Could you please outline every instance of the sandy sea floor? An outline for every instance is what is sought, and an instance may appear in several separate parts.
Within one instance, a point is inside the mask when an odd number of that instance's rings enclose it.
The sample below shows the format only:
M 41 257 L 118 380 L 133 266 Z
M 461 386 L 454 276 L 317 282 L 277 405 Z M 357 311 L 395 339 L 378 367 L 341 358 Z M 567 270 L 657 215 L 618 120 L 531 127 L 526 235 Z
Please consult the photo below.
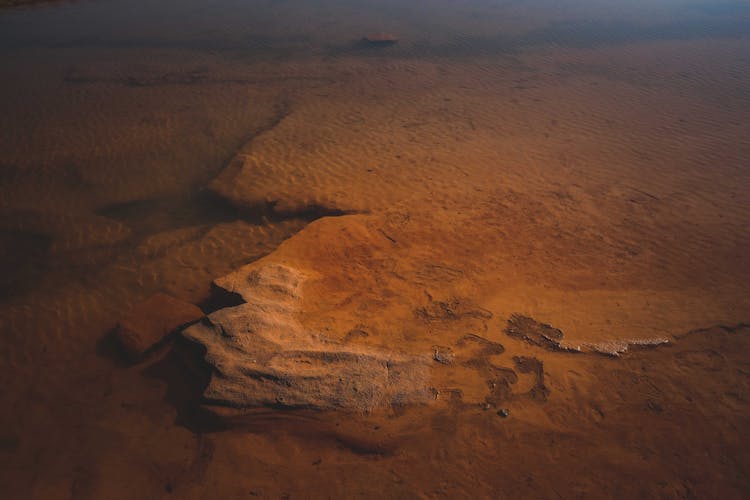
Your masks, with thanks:
M 572 0 L 382 2 L 222 0 L 215 2 L 95 0 L 0 10 L 0 364 L 0 482 L 7 498 L 538 498 L 744 498 L 750 494 L 750 197 L 750 8 L 747 2 Z M 212 371 L 195 345 L 179 335 L 138 364 L 127 363 L 110 337 L 120 317 L 156 291 L 223 313 L 212 280 L 227 290 L 238 276 L 282 268 L 304 278 L 283 318 L 327 345 L 423 360 L 431 400 L 382 404 L 372 409 L 285 409 L 282 405 L 238 411 L 201 404 Z M 398 35 L 398 44 L 377 47 L 360 41 L 363 35 L 382 31 Z M 537 332 L 563 337 L 550 343 Z

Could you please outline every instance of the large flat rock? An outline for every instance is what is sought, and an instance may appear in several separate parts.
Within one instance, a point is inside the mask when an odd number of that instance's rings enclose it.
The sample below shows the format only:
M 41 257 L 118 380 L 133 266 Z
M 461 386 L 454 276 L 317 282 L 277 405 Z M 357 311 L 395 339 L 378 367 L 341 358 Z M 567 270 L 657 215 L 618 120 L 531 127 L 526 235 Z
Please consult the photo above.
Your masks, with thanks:
M 210 402 L 241 408 L 264 406 L 296 408 L 339 409 L 369 412 L 377 408 L 428 401 L 431 394 L 428 385 L 428 357 L 418 357 L 331 340 L 303 326 L 300 320 L 303 286 L 306 276 L 294 268 L 276 264 L 250 266 L 220 281 L 247 300 L 245 304 L 220 310 L 210 315 L 207 322 L 192 326 L 182 334 L 206 347 L 206 359 L 216 370 L 204 395 Z
M 590 253 L 591 260 L 607 270 L 607 249 L 584 235 L 557 237 L 555 246 L 540 235 L 541 248 L 529 248 L 508 237 L 499 248 L 496 242 L 504 222 L 484 205 L 464 213 L 387 211 L 383 214 L 330 216 L 311 223 L 269 255 L 215 281 L 216 285 L 243 298 L 243 304 L 218 310 L 182 334 L 203 346 L 213 373 L 204 395 L 209 404 L 243 411 L 259 407 L 348 411 L 364 413 L 421 405 L 497 409 L 519 398 L 544 403 L 551 393 L 544 374 L 550 353 L 539 345 L 522 341 L 539 333 L 564 344 L 565 349 L 554 349 L 570 363 L 578 356 L 599 356 L 569 351 L 599 351 L 609 341 L 624 339 L 632 345 L 649 345 L 665 336 L 665 323 L 677 334 L 711 323 L 737 324 L 745 310 L 718 307 L 706 314 L 705 293 L 688 289 L 678 293 L 620 290 L 615 286 L 600 289 L 583 287 L 598 277 L 573 265 L 576 255 L 564 250 L 585 241 L 604 254 Z M 506 334 L 518 312 L 526 316 L 530 326 L 520 340 Z M 646 323 L 631 318 L 644 318 L 657 307 L 661 315 Z M 514 209 L 500 206 L 504 215 L 521 217 Z M 546 267 L 550 275 L 538 273 Z

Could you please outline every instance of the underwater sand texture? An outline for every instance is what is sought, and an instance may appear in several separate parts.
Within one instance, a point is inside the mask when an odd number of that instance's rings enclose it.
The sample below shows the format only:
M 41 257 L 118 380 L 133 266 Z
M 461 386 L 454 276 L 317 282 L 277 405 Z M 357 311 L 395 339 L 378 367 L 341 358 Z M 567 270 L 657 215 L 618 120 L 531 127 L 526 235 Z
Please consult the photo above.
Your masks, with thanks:
M 286 3 L 260 9 L 259 15 L 213 14 L 204 4 L 163 2 L 135 37 L 125 22 L 89 23 L 82 36 L 66 41 L 53 14 L 40 18 L 54 34 L 50 40 L 27 38 L 2 49 L 15 77 L 3 81 L 0 145 L 1 380 L 0 479 L 9 498 L 415 497 L 745 497 L 750 490 L 747 428 L 750 402 L 748 256 L 750 210 L 747 198 L 750 114 L 748 41 L 740 31 L 746 10 L 691 11 L 673 22 L 674 7 L 661 4 L 444 2 L 404 6 L 402 2 Z M 369 412 L 200 407 L 211 374 L 192 345 L 179 337 L 143 365 L 125 366 L 106 335 L 123 313 L 157 290 L 206 305 L 212 281 L 232 291 L 228 277 L 265 266 L 285 266 L 307 276 L 291 318 L 318 340 L 371 352 L 417 357 L 427 362 L 430 400 L 385 405 Z M 560 348 L 550 349 L 507 334 L 517 314 L 561 332 Z M 388 52 L 365 51 L 352 41 L 384 28 L 401 38 Z M 103 4 L 92 2 L 59 7 L 82 13 Z M 595 352 L 627 346 L 618 358 Z M 679 28 L 703 26 L 692 38 Z M 180 11 L 191 16 L 181 32 Z
M 393 481 L 409 480 L 435 495 L 479 490 L 488 496 L 503 481 L 473 470 L 480 442 L 489 449 L 482 471 L 495 470 L 508 442 L 466 430 L 460 445 L 445 435 L 462 433 L 466 412 L 495 425 L 506 408 L 534 421 L 536 439 L 566 440 L 575 457 L 592 456 L 584 442 L 592 436 L 590 429 L 645 413 L 666 417 L 662 398 L 679 396 L 685 423 L 706 408 L 693 391 L 673 381 L 693 369 L 692 378 L 726 365 L 722 349 L 696 348 L 691 342 L 721 342 L 745 333 L 748 314 L 746 260 L 748 212 L 743 167 L 749 152 L 742 136 L 747 106 L 722 107 L 722 92 L 740 92 L 732 78 L 720 90 L 714 78 L 738 62 L 738 46 L 722 45 L 723 55 L 705 62 L 696 81 L 669 80 L 674 45 L 651 45 L 607 55 L 647 62 L 628 77 L 608 74 L 606 57 L 596 51 L 564 51 L 554 64 L 532 55 L 533 78 L 518 78 L 513 89 L 502 69 L 455 67 L 410 62 L 361 69 L 362 81 L 350 79 L 323 99 L 294 100 L 289 116 L 242 151 L 210 186 L 238 206 L 270 205 L 284 214 L 313 209 L 347 214 L 313 222 L 266 257 L 216 283 L 231 292 L 241 292 L 245 277 L 279 265 L 308 277 L 298 292 L 302 310 L 286 311 L 286 319 L 317 335 L 327 348 L 353 352 L 391 351 L 434 358 L 428 387 L 435 402 L 406 398 L 389 406 L 396 418 L 369 411 L 374 430 L 387 429 L 366 441 L 356 428 L 303 420 L 317 435 L 335 431 L 343 443 L 376 456 L 420 457 L 425 447 L 403 445 L 410 440 L 433 440 L 441 458 L 473 466 L 465 475 L 485 479 L 478 488 L 442 469 L 449 478 L 436 485 L 407 466 Z M 234 378 L 223 366 L 236 361 L 235 352 L 217 353 L 211 346 L 242 341 L 243 305 L 209 316 L 223 331 L 197 340 L 209 347 L 208 362 L 217 367 L 206 395 L 224 419 L 266 432 L 278 423 L 253 409 L 274 385 L 267 378 L 262 392 L 234 384 L 217 402 L 215 385 Z M 682 495 L 702 487 L 692 480 L 623 486 L 622 477 L 647 477 L 646 466 L 628 461 L 615 472 L 581 473 L 574 490 L 584 495 Z M 552 324 L 565 335 L 552 354 L 504 336 L 505 322 L 519 311 Z M 717 403 L 745 422 L 746 377 L 729 375 Z M 680 365 L 665 378 L 651 379 L 655 353 Z M 666 444 L 672 431 L 655 423 L 654 434 L 623 434 L 620 444 L 649 437 Z M 277 365 L 272 373 L 284 388 L 296 386 L 297 368 Z M 462 351 L 468 338 L 499 349 L 479 356 Z M 662 444 L 655 444 L 642 454 L 643 463 L 664 462 Z M 337 366 L 309 358 L 305 370 L 337 370 Z M 730 491 L 743 480 L 721 473 L 715 479 Z M 346 100 L 347 90 L 372 96 L 371 110 L 359 99 Z M 556 479 L 542 485 L 537 481 L 531 489 L 554 495 Z M 596 459 L 607 461 L 619 453 L 607 448 Z M 342 411 L 362 411 L 339 398 Z M 638 80 L 670 82 L 656 89 Z M 690 455 L 684 474 L 701 461 Z M 438 421 L 424 431 L 425 413 Z M 543 432 L 547 425 L 569 435 Z M 607 362 L 599 353 L 624 357 Z M 545 116 L 542 128 L 529 117 Z M 301 406 L 327 408 L 309 400 Z M 707 182 L 721 190 L 705 192 Z M 248 380 L 269 375 L 255 371 Z M 283 408 L 283 400 L 264 404 Z M 488 97 L 511 94 L 507 101 Z M 254 305 L 251 287 L 245 300 Z M 603 485 L 608 476 L 617 487 Z
M 511 78 L 503 66 L 474 68 L 413 62 L 363 68 L 360 81 L 347 80 L 327 97 L 309 99 L 238 155 L 210 187 L 239 206 L 271 205 L 280 212 L 293 213 L 312 209 L 369 214 L 387 246 L 381 259 L 395 266 L 407 261 L 414 246 L 413 265 L 444 266 L 484 293 L 507 314 L 520 309 L 561 324 L 573 342 L 661 336 L 710 324 L 742 322 L 747 315 L 745 248 L 750 244 L 747 228 L 750 210 L 742 179 L 749 146 L 743 135 L 748 107 L 720 108 L 703 86 L 679 81 L 656 88 L 617 81 L 610 83 L 587 73 L 559 75 L 559 65 L 544 67 L 544 62 Z M 298 242 L 312 270 L 327 258 L 313 252 L 314 247 L 329 255 L 339 248 L 375 248 L 375 235 L 358 242 L 362 218 L 343 216 L 329 223 L 341 225 L 342 237 Z M 391 270 L 413 289 L 398 297 L 419 296 L 427 286 L 410 274 Z M 656 62 L 670 54 L 671 46 L 644 48 Z M 387 226 L 381 212 L 389 212 L 404 225 Z M 599 55 L 586 50 L 577 59 L 596 61 Z M 346 265 L 342 263 L 319 274 L 336 275 Z M 331 298 L 338 289 L 334 286 L 318 295 Z M 533 81 L 514 89 L 514 82 Z M 361 91 L 371 99 L 356 98 Z

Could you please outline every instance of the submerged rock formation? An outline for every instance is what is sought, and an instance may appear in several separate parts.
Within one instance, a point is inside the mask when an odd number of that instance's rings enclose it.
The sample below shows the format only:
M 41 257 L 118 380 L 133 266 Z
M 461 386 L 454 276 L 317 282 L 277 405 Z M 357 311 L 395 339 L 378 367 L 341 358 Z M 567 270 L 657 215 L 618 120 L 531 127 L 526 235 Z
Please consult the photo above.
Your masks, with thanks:
M 372 45 L 383 46 L 392 45 L 398 43 L 399 39 L 396 35 L 390 33 L 382 32 L 374 32 L 376 33 L 371 33 L 363 37 L 363 41 L 367 43 Z
M 206 359 L 216 370 L 204 395 L 210 402 L 237 408 L 268 406 L 295 408 L 338 409 L 368 412 L 380 408 L 425 402 L 430 398 L 428 371 L 429 357 L 408 356 L 364 346 L 329 340 L 304 327 L 299 319 L 305 274 L 291 267 L 275 264 L 256 266 L 251 265 L 217 281 L 218 285 L 241 295 L 246 302 L 238 306 L 222 309 L 210 315 L 205 322 L 190 327 L 182 334 L 207 348 Z

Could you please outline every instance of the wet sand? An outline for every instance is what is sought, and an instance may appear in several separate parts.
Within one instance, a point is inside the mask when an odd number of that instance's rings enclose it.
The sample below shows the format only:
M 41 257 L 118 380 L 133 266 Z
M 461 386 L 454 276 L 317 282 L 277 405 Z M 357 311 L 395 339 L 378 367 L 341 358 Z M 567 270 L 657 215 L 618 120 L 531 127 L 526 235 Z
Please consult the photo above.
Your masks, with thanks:
M 190 3 L 170 22 L 132 14 L 118 28 L 114 13 L 129 12 L 126 5 L 91 3 L 5 13 L 1 51 L 14 76 L 3 82 L 0 121 L 0 316 L 3 396 L 0 417 L 0 476 L 11 498 L 414 497 L 552 497 L 743 498 L 750 490 L 747 427 L 750 422 L 749 299 L 750 187 L 748 12 L 741 4 L 649 4 L 641 9 L 618 3 L 437 3 L 429 8 L 386 3 L 225 6 L 224 11 Z M 370 411 L 216 407 L 201 398 L 213 372 L 196 345 L 178 336 L 140 365 L 127 364 L 109 335 L 119 318 L 137 302 L 160 290 L 213 311 L 231 305 L 212 298 L 211 281 L 229 289 L 227 274 L 283 266 L 306 276 L 289 318 L 318 340 L 350 349 L 426 359 L 431 400 L 382 405 Z M 400 43 L 386 47 L 362 45 L 361 36 L 380 31 L 396 33 Z M 63 26 L 70 25 L 34 37 L 23 29 Z M 153 10 L 168 13 L 175 5 L 160 1 Z M 90 23 L 110 8 L 114 17 Z

